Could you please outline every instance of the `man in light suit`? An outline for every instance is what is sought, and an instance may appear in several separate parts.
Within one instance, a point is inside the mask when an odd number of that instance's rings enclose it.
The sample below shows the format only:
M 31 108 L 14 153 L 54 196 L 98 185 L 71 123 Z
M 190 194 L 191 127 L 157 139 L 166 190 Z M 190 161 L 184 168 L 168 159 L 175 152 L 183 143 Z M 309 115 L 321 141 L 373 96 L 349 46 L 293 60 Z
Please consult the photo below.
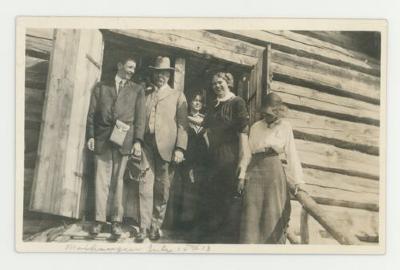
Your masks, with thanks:
M 136 61 L 132 58 L 125 58 L 117 63 L 118 70 L 116 76 L 111 81 L 101 82 L 97 84 L 92 93 L 87 119 L 86 135 L 88 139 L 87 145 L 90 151 L 94 151 L 95 169 L 95 215 L 96 223 L 92 228 L 91 233 L 96 236 L 101 230 L 102 225 L 106 222 L 107 216 L 111 216 L 112 228 L 112 234 L 118 236 L 122 234 L 121 225 L 124 210 L 123 207 L 123 177 L 129 154 L 140 156 L 142 150 L 141 143 L 144 138 L 146 113 L 144 87 L 131 81 L 131 78 L 135 71 L 136 65 Z M 115 127 L 117 120 L 118 120 L 129 126 L 124 139 L 123 136 L 120 144 L 111 141 L 110 137 Z
M 170 65 L 170 58 L 161 56 L 156 59 L 155 65 L 149 67 L 153 72 L 153 86 L 147 90 L 146 99 L 146 130 L 144 140 L 144 150 L 150 166 L 150 171 L 147 175 L 145 180 L 139 184 L 139 195 L 140 231 L 135 240 L 140 243 L 146 238 L 150 229 L 149 239 L 154 241 L 160 238 L 160 229 L 163 223 L 169 197 L 169 191 L 174 172 L 174 165 L 183 161 L 188 139 L 187 134 L 187 103 L 183 92 L 171 88 L 168 84 L 171 73 L 175 70 Z

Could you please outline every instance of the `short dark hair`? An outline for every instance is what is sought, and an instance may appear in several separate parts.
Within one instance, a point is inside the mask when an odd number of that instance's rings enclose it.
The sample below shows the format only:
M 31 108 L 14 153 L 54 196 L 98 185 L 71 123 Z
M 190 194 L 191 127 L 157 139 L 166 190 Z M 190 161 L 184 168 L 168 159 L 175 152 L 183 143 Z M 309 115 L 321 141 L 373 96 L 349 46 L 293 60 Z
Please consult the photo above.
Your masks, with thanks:
M 120 63 L 124 65 L 125 64 L 129 61 L 133 61 L 133 62 L 137 63 L 137 61 L 135 57 L 131 56 L 122 56 L 118 59 L 118 63 Z
M 196 91 L 192 92 L 189 96 L 189 102 L 193 101 L 197 96 L 200 96 L 202 103 L 204 103 L 205 98 L 201 90 Z

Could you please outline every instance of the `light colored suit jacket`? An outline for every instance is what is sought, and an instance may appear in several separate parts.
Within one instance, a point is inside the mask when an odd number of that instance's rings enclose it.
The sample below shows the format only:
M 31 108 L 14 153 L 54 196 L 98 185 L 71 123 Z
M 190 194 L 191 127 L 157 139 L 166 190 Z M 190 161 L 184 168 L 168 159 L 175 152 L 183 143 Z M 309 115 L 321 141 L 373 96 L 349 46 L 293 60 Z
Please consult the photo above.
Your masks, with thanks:
M 188 139 L 187 131 L 188 125 L 187 113 L 188 109 L 187 102 L 184 93 L 167 86 L 159 90 L 155 113 L 155 137 L 158 151 L 163 160 L 170 162 L 175 149 L 179 148 L 186 151 Z M 155 92 L 146 95 L 146 124 L 148 126 L 151 109 L 151 101 Z

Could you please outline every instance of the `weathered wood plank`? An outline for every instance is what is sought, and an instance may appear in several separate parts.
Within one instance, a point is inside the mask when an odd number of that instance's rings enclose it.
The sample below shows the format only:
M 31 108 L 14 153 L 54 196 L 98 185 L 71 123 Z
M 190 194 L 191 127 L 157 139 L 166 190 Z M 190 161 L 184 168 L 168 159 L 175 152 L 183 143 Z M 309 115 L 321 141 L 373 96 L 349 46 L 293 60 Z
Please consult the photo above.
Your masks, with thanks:
M 302 79 L 311 79 L 306 75 L 301 74 L 305 72 L 304 74 L 313 73 L 315 80 L 319 83 L 333 87 L 340 90 L 372 98 L 379 99 L 380 95 L 380 78 L 346 68 L 339 67 L 304 57 L 300 57 L 295 55 L 281 52 L 277 50 L 272 50 L 272 63 L 278 66 L 286 66 L 292 68 L 289 70 L 295 70 L 297 71 L 290 76 L 298 76 Z M 276 71 L 273 64 L 273 70 Z M 286 75 L 291 75 L 287 73 L 283 73 Z
M 48 59 L 50 58 L 50 54 L 52 50 L 53 46 L 53 40 L 32 36 L 26 35 L 26 42 L 25 44 L 26 54 L 36 57 L 44 59 Z
M 288 66 L 283 64 L 272 62 L 271 67 L 275 77 L 275 74 L 282 75 L 291 78 L 298 79 L 303 81 L 310 82 L 318 87 L 321 84 L 321 88 L 317 90 L 323 90 L 329 92 L 330 94 L 346 96 L 361 100 L 367 101 L 371 103 L 378 103 L 380 98 L 380 91 L 369 91 L 362 89 L 358 88 L 354 88 L 351 82 L 349 83 L 344 80 L 341 80 L 327 74 L 321 74 L 304 68 Z
M 174 82 L 174 89 L 178 90 L 183 92 L 184 90 L 185 69 L 185 63 L 186 63 L 184 58 L 177 58 L 176 60 L 175 58 L 175 63 Z
M 354 235 L 359 239 L 358 236 L 362 235 L 370 237 L 377 236 L 379 229 L 379 213 L 374 211 L 334 206 L 322 205 L 318 206 L 329 216 L 335 219 L 338 229 L 343 229 Z M 333 245 L 338 243 L 314 218 L 309 218 L 309 228 L 310 244 L 329 244 Z M 295 239 L 299 239 L 300 233 L 300 219 L 302 207 L 298 201 L 293 200 L 291 204 L 292 210 L 289 226 L 289 230 L 290 230 Z M 359 242 L 359 244 L 365 244 L 365 242 Z
M 25 134 L 24 139 L 25 143 L 24 148 L 24 152 L 34 152 L 36 153 L 38 146 L 39 139 L 40 129 L 25 128 Z
M 351 48 L 347 48 L 338 45 L 332 42 L 328 42 L 320 38 L 316 38 L 301 34 L 294 31 L 269 31 L 269 32 L 287 37 L 287 38 L 301 42 L 305 44 L 319 48 L 327 49 L 334 52 L 339 52 L 355 59 L 360 60 L 371 65 L 372 68 L 378 69 L 380 68 L 380 64 L 378 60 L 358 51 Z M 335 31 L 329 31 L 328 34 L 329 35 L 335 34 Z M 340 39 L 346 39 L 346 36 L 342 35 L 341 34 Z
M 27 104 L 31 104 L 40 105 L 44 103 L 44 101 L 45 91 L 41 89 L 36 89 L 27 87 L 26 89 L 25 87 L 25 103 Z
M 253 66 L 257 63 L 258 59 L 256 56 L 249 56 L 243 53 L 243 48 L 238 49 L 237 45 L 239 41 L 236 41 L 232 39 L 227 39 L 211 33 L 204 35 L 200 38 L 196 37 L 200 32 L 197 30 L 174 31 L 170 30 L 153 30 L 131 29 L 127 30 L 115 29 L 111 29 L 112 32 L 144 40 L 165 46 L 170 46 L 192 52 L 193 53 L 207 56 L 207 55 L 230 62 L 247 66 Z M 257 48 L 257 46 L 243 42 L 241 42 L 241 46 Z M 209 38 L 213 36 L 213 40 Z M 232 40 L 232 43 L 227 42 Z
M 307 168 L 304 168 L 303 170 L 306 183 L 310 185 L 318 186 L 324 188 L 336 189 L 338 192 L 344 191 L 362 194 L 366 194 L 379 195 L 379 187 L 380 183 L 377 181 L 365 178 L 345 175 L 329 172 Z
M 320 136 L 321 138 L 317 137 L 313 140 L 334 144 L 342 148 L 356 148 L 360 151 L 370 153 L 378 151 L 380 143 L 379 138 L 380 132 L 379 127 L 358 123 L 340 120 L 334 118 L 322 116 L 310 113 L 292 110 L 289 110 L 287 118 L 292 125 L 294 131 L 304 134 L 308 134 L 312 136 Z M 372 149 L 368 147 L 374 147 Z
M 27 169 L 34 169 L 35 167 L 36 162 L 37 158 L 38 157 L 36 152 L 31 152 L 27 153 L 24 153 L 24 168 Z
M 306 185 L 305 189 L 315 201 L 321 204 L 335 206 L 339 206 L 343 207 L 352 208 L 363 209 L 371 211 L 379 211 L 379 195 L 375 194 L 367 193 L 359 193 L 340 190 L 332 188 L 328 188 L 312 185 Z
M 45 89 L 46 85 L 48 70 L 48 60 L 45 60 L 35 57 L 26 56 L 25 69 L 25 86 L 28 87 L 39 89 Z
M 296 146 L 299 153 L 300 159 L 303 164 L 303 166 L 311 168 L 319 168 L 323 170 L 335 172 L 340 172 L 347 175 L 358 176 L 374 179 L 379 179 L 379 157 L 358 152 L 339 148 L 331 145 L 301 140 L 296 140 Z
M 321 47 L 305 43 L 300 34 L 297 36 L 297 40 L 287 36 L 290 31 L 262 31 L 240 30 L 213 30 L 212 32 L 217 33 L 232 38 L 236 38 L 261 46 L 266 46 L 272 43 L 272 47 L 283 51 L 318 60 L 335 65 L 347 67 L 376 76 L 380 76 L 380 68 L 379 64 L 372 62 L 365 62 L 364 57 L 360 59 L 350 56 L 339 51 L 330 49 L 325 47 Z
M 35 37 L 52 40 L 54 39 L 54 28 L 27 28 L 26 31 L 26 35 L 33 36 L 31 37 Z
M 61 214 L 59 208 L 60 201 L 64 201 L 63 196 L 59 191 L 62 187 L 65 174 L 65 157 L 67 150 L 68 129 L 71 112 L 71 105 L 73 98 L 73 91 L 77 58 L 77 51 L 79 47 L 80 32 L 76 30 L 57 30 L 55 47 L 50 64 L 50 68 L 51 72 L 44 109 L 44 119 L 39 145 L 38 166 L 34 180 L 30 209 L 36 211 L 57 214 Z
M 304 208 L 302 208 L 300 220 L 300 230 L 301 240 L 301 244 L 309 244 L 309 231 L 308 218 L 309 216 L 307 212 Z
M 363 209 L 371 211 L 379 211 L 379 183 L 380 182 L 364 178 L 344 175 L 307 168 L 304 168 L 304 179 L 306 183 L 305 189 L 315 201 L 319 203 L 319 204 L 352 208 Z
M 345 118 L 348 114 L 348 118 L 354 121 L 370 124 L 375 123 L 380 121 L 380 106 L 350 98 L 330 94 L 309 88 L 298 86 L 288 83 L 277 81 L 272 81 L 271 86 L 271 90 L 276 92 L 282 96 L 284 102 L 298 106 L 305 107 L 320 111 L 326 111 L 325 115 L 330 115 L 335 116 L 336 113 L 338 118 Z
M 339 243 L 349 245 L 359 244 L 359 240 L 350 232 L 341 226 L 336 219 L 334 215 L 329 214 L 312 199 L 308 193 L 301 190 L 295 193 L 296 188 L 295 188 L 294 184 L 289 181 L 288 184 L 291 192 L 301 204 L 308 213 L 310 215 L 321 224 L 323 228 L 329 232 Z

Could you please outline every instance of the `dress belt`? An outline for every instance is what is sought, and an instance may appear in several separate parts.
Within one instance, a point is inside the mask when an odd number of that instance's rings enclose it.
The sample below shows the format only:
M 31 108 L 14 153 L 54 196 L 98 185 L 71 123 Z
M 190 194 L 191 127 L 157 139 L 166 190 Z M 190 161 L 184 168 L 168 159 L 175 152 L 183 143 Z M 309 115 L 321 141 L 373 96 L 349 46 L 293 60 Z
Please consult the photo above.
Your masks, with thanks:
M 279 155 L 273 148 L 269 147 L 267 148 L 265 148 L 263 152 L 258 152 L 253 154 L 254 157 L 262 157 L 277 156 Z

